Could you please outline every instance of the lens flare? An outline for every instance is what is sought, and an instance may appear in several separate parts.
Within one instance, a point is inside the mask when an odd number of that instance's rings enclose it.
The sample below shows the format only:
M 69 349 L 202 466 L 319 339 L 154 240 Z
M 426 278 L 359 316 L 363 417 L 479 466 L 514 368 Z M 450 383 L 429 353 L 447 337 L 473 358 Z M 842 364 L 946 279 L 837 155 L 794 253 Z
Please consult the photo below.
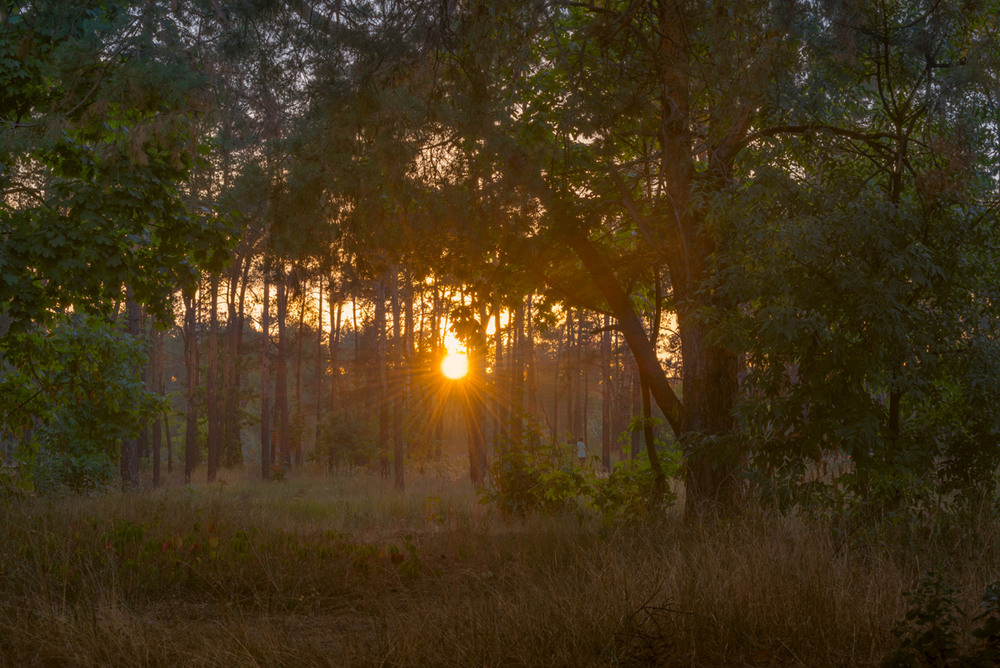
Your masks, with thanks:
M 468 371 L 468 359 L 466 355 L 461 353 L 450 353 L 442 360 L 441 367 L 442 374 L 449 379 L 456 380 L 460 379 L 467 375 Z

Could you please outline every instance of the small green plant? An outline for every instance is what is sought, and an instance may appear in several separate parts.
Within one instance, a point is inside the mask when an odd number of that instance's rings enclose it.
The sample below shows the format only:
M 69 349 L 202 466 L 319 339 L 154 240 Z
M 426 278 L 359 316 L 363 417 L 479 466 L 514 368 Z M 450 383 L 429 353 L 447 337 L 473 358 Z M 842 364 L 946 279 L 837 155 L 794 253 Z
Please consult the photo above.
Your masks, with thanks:
M 914 591 L 907 594 L 911 604 L 903 619 L 895 625 L 893 632 L 900 640 L 900 645 L 882 664 L 888 668 L 900 668 L 912 666 L 955 666 L 965 668 L 1000 665 L 1000 583 L 991 583 L 984 594 L 980 613 L 971 619 L 977 625 L 964 637 L 962 620 L 968 617 L 958 604 L 956 588 L 949 584 L 939 570 L 932 570 L 924 576 Z
M 917 665 L 947 666 L 958 657 L 959 649 L 958 643 L 960 611 L 957 601 L 955 588 L 946 582 L 942 574 L 936 570 L 931 570 L 920 582 L 915 590 L 907 594 L 911 604 L 903 619 L 894 627 L 893 632 L 900 640 L 900 646 L 883 664 L 892 668 Z
M 987 587 L 982 600 L 981 612 L 972 619 L 978 626 L 972 630 L 971 634 L 981 646 L 973 657 L 975 665 L 1000 666 L 1000 582 L 994 582 Z

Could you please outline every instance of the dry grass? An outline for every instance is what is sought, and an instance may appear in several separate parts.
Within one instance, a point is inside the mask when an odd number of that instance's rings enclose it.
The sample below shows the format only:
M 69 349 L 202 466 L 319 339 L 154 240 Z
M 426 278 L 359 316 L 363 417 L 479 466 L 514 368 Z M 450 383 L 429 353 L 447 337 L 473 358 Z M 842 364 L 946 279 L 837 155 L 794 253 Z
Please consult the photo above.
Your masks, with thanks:
M 816 524 L 757 511 L 691 526 L 670 515 L 654 524 L 608 526 L 597 518 L 570 516 L 505 520 L 481 505 L 466 480 L 414 475 L 405 494 L 366 474 L 338 474 L 264 484 L 234 479 L 224 485 L 169 488 L 130 495 L 46 499 L 23 498 L 0 501 L 0 665 L 23 666 L 409 666 L 876 665 L 893 646 L 892 625 L 905 612 L 904 594 L 930 565 L 944 564 L 971 610 L 987 583 L 1000 577 L 999 522 L 989 519 L 903 531 L 882 527 L 844 537 Z

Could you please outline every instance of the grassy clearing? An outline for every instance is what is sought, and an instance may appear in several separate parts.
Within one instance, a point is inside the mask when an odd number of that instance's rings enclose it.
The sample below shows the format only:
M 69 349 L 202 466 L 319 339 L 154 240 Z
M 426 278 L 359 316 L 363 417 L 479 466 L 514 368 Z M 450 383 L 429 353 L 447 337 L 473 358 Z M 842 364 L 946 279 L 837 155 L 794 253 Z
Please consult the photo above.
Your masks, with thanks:
M 264 484 L 241 480 L 104 497 L 8 498 L 0 504 L 0 665 L 407 666 L 876 665 L 896 643 L 890 629 L 906 610 L 904 595 L 931 565 L 944 566 L 971 611 L 987 583 L 1000 578 L 1000 521 L 974 517 L 962 525 L 932 525 L 903 531 L 889 527 L 841 533 L 796 519 L 755 511 L 690 527 L 671 515 L 654 524 L 612 525 L 581 515 L 504 519 L 480 504 L 466 480 L 413 475 L 406 493 L 396 493 L 388 482 L 363 474 L 337 474 Z

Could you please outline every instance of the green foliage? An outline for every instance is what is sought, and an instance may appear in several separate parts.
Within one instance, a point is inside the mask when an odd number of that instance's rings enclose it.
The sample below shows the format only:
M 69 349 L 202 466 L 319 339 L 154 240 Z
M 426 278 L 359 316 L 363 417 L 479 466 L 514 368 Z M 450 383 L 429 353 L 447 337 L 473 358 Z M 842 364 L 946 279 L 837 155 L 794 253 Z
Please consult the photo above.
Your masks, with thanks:
M 856 8 L 878 31 L 843 29 L 830 35 L 827 20 L 843 9 L 829 6 L 801 26 L 808 71 L 799 94 L 809 98 L 811 122 L 826 129 L 771 138 L 749 151 L 744 177 L 728 191 L 699 193 L 720 245 L 712 288 L 728 308 L 707 315 L 724 341 L 747 354 L 746 395 L 740 409 L 743 434 L 754 447 L 756 465 L 793 474 L 804 469 L 790 462 L 833 450 L 851 456 L 855 472 L 839 480 L 862 501 L 901 506 L 916 497 L 957 492 L 963 501 L 976 502 L 995 491 L 994 474 L 1000 458 L 997 406 L 1000 401 L 1000 352 L 996 315 L 1000 222 L 990 201 L 995 198 L 996 142 L 993 102 L 981 94 L 999 72 L 979 55 L 939 68 L 929 67 L 928 54 L 996 52 L 997 44 L 976 13 L 917 4 Z M 849 44 L 850 57 L 830 59 L 830 45 Z M 815 95 L 836 80 L 839 96 Z
M 63 486 L 79 492 L 106 485 L 114 475 L 122 440 L 134 438 L 143 424 L 159 407 L 159 397 L 145 388 L 137 371 L 145 358 L 142 343 L 116 327 L 93 317 L 71 316 L 56 321 L 50 329 L 19 333 L 11 336 L 12 350 L 5 359 L 7 367 L 0 375 L 0 422 L 14 433 L 30 433 L 30 437 L 22 440 L 20 472 L 29 476 L 35 490 L 50 491 Z
M 562 448 L 556 443 L 546 447 L 533 449 L 524 446 L 507 450 L 494 459 L 491 471 L 491 484 L 482 490 L 482 501 L 494 504 L 505 514 L 523 516 L 530 513 L 595 512 L 607 521 L 639 517 L 653 509 L 652 503 L 671 505 L 676 497 L 668 490 L 657 490 L 654 474 L 646 457 L 619 462 L 608 475 L 600 472 L 596 461 L 582 468 L 575 456 L 575 448 Z M 680 453 L 676 450 L 660 450 L 660 462 L 667 477 L 676 476 L 680 470 Z
M 376 460 L 378 454 L 377 435 L 369 420 L 356 413 L 344 414 L 338 411 L 326 414 L 320 424 L 319 436 L 321 445 L 311 455 L 315 457 L 325 457 L 328 468 L 332 469 L 335 466 L 367 466 Z
M 983 596 L 980 612 L 971 619 L 976 624 L 965 638 L 963 631 L 963 621 L 966 615 L 959 605 L 955 588 L 947 583 L 942 572 L 934 570 L 924 576 L 915 590 L 907 594 L 911 603 L 904 617 L 892 630 L 900 642 L 899 646 L 882 664 L 887 667 L 900 668 L 908 666 L 954 666 L 971 668 L 1000 665 L 1000 584 L 994 582 L 988 586 Z
M 169 315 L 168 298 L 177 285 L 191 285 L 201 266 L 217 266 L 224 257 L 229 229 L 224 219 L 206 210 L 191 213 L 184 205 L 176 188 L 203 154 L 193 126 L 194 92 L 201 81 L 187 62 L 171 18 L 149 5 L 141 21 L 134 20 L 126 2 L 45 2 L 6 9 L 0 42 L 0 116 L 4 130 L 0 135 L 0 182 L 7 204 L 0 212 L 0 232 L 5 240 L 0 255 L 0 295 L 13 332 L 43 322 L 64 309 L 109 315 L 128 285 L 134 297 L 163 320 Z
M 938 666 L 949 665 L 959 654 L 958 636 L 961 614 L 956 597 L 956 589 L 945 582 L 943 575 L 937 571 L 931 571 L 920 582 L 917 589 L 909 593 L 910 605 L 903 619 L 894 629 L 894 634 L 900 638 L 900 648 L 885 662 L 885 666 L 902 666 L 925 665 Z

